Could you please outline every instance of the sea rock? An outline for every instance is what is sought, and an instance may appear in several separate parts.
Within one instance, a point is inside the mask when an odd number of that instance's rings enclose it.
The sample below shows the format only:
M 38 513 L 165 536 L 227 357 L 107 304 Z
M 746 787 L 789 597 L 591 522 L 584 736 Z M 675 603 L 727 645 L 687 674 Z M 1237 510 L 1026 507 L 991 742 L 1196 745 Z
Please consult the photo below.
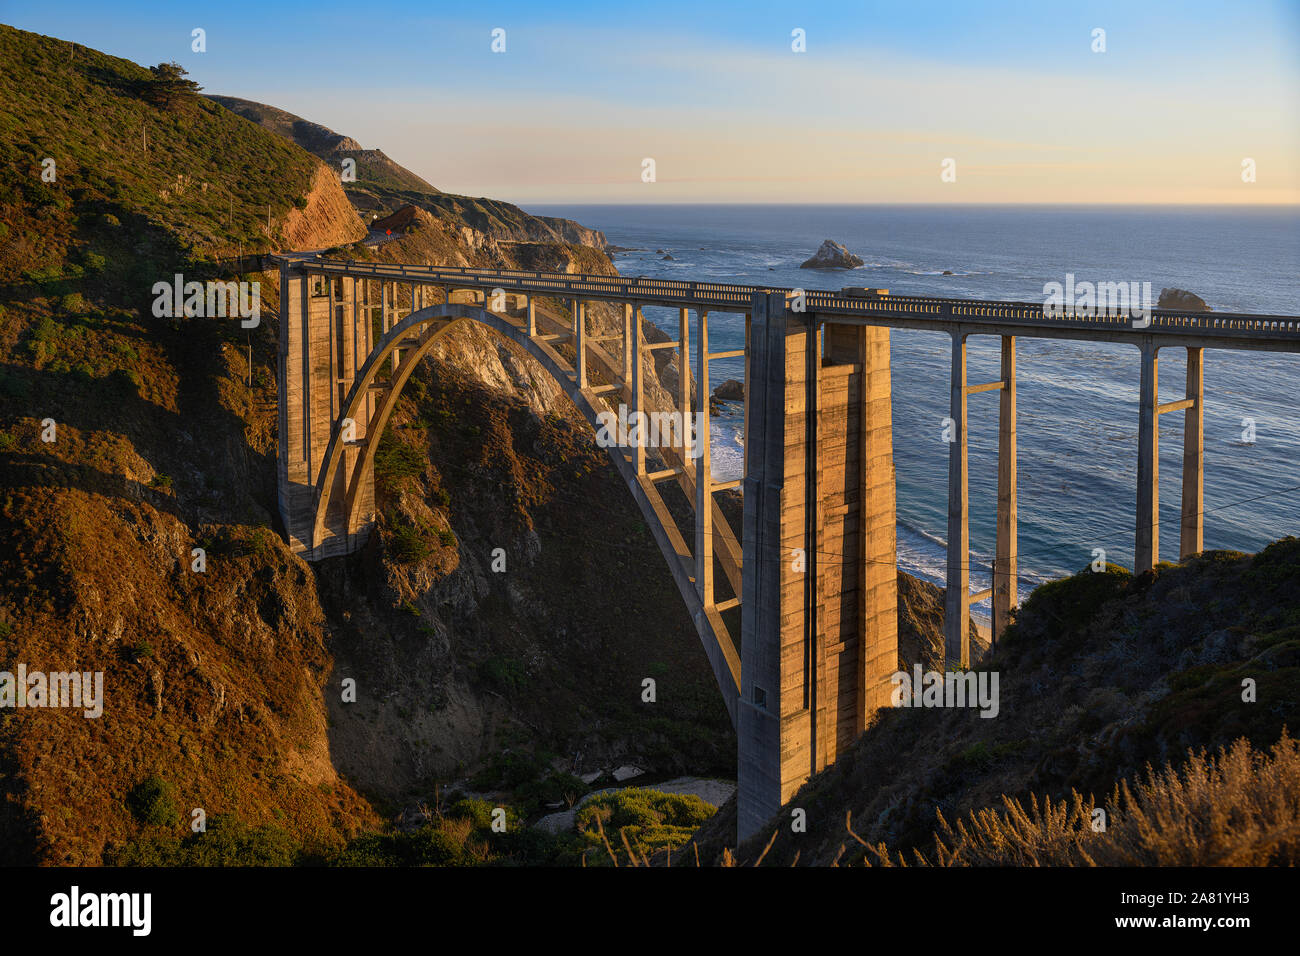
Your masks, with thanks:
M 737 380 L 730 379 L 723 382 L 716 387 L 713 393 L 715 399 L 726 401 L 743 401 L 744 397 L 744 384 Z
M 1179 311 L 1200 312 L 1213 311 L 1202 298 L 1188 291 L 1175 288 L 1162 288 L 1156 308 Z
M 847 269 L 860 267 L 864 264 L 864 260 L 848 251 L 843 245 L 827 238 L 812 258 L 805 261 L 800 267 L 806 269 L 831 269 L 836 268 Z
M 670 254 L 666 254 L 661 257 L 662 261 L 675 261 L 674 257 Z
M 941 275 L 948 276 L 955 274 L 950 270 L 943 270 Z

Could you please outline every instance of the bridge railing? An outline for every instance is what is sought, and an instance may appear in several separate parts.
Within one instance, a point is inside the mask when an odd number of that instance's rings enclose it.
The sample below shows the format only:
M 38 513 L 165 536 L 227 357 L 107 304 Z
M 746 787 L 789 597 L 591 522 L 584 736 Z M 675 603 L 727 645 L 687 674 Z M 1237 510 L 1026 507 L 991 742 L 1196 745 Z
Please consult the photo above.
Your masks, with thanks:
M 940 323 L 994 324 L 1004 322 L 1027 327 L 1152 333 L 1199 334 L 1222 338 L 1277 340 L 1300 343 L 1300 317 L 1265 314 L 1239 314 L 1151 310 L 1149 324 L 1136 325 L 1131 314 L 1103 310 L 1048 312 L 1042 303 L 960 299 L 901 295 L 847 295 L 826 290 L 804 290 L 807 311 L 831 315 L 931 320 Z M 744 312 L 749 310 L 755 293 L 779 292 L 789 295 L 795 290 L 723 283 L 631 277 L 552 273 L 528 270 L 422 266 L 396 263 L 361 263 L 317 258 L 296 263 L 307 271 L 463 287 L 494 287 L 561 296 L 582 295 L 638 301 L 648 306 L 700 308 Z

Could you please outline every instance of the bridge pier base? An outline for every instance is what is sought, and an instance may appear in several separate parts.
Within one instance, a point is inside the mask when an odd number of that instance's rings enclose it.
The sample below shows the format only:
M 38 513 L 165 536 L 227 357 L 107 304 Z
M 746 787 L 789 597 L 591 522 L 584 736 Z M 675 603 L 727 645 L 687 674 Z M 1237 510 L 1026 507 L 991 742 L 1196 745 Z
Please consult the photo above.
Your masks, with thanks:
M 738 708 L 738 836 L 742 841 L 760 830 L 812 774 L 826 767 L 857 738 L 876 709 L 890 703 L 890 676 L 897 670 L 897 602 L 895 506 L 888 329 L 825 324 L 814 316 L 788 312 L 783 293 L 756 295 L 750 325 L 749 379 L 746 384 L 749 414 L 746 454 L 740 704 Z

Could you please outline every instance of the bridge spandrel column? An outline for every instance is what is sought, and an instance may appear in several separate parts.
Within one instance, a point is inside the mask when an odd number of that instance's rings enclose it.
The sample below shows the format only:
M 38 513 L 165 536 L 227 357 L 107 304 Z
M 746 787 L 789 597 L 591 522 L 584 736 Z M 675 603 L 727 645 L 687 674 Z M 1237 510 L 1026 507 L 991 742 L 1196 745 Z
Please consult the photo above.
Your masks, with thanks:
M 1184 426 L 1184 448 L 1181 513 L 1180 560 L 1184 560 L 1203 551 L 1204 515 L 1204 415 L 1203 411 L 1204 385 L 1203 370 L 1204 348 L 1189 348 L 1187 350 L 1187 369 L 1186 398 L 1192 402 L 1185 411 Z
M 1137 509 L 1135 543 L 1134 572 L 1138 574 L 1152 570 L 1159 559 L 1159 468 L 1158 425 L 1159 412 L 1158 369 L 1158 348 L 1148 339 L 1142 346 L 1141 355 L 1137 484 Z
M 1003 336 L 1001 348 L 1001 370 L 1003 386 L 999 398 L 999 432 L 997 520 L 992 610 L 992 640 L 996 643 L 1010 622 L 1011 610 L 1018 605 L 1018 570 L 1017 437 L 1016 344 L 1014 336 Z
M 947 667 L 970 667 L 969 624 L 969 499 L 966 334 L 960 330 L 952 333 L 952 353 L 949 428 L 949 480 L 948 535 L 945 601 L 945 654 Z

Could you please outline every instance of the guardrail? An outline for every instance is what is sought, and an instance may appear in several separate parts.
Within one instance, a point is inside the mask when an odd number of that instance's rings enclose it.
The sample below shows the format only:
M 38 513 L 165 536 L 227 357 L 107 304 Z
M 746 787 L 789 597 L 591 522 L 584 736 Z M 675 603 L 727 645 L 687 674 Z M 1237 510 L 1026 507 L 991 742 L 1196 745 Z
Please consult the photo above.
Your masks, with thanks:
M 933 321 L 938 324 L 1003 325 L 1112 333 L 1205 335 L 1209 337 L 1300 344 L 1300 316 L 1151 310 L 1149 326 L 1135 326 L 1132 317 L 1122 314 L 1049 314 L 1040 303 L 898 295 L 851 295 L 825 290 L 804 290 L 806 310 L 812 314 Z M 562 274 L 520 270 L 425 266 L 394 263 L 277 257 L 279 261 L 312 272 L 457 287 L 492 288 L 561 296 L 584 296 L 636 302 L 648 306 L 700 308 L 741 312 L 749 311 L 754 293 L 794 294 L 789 288 L 630 277 Z

